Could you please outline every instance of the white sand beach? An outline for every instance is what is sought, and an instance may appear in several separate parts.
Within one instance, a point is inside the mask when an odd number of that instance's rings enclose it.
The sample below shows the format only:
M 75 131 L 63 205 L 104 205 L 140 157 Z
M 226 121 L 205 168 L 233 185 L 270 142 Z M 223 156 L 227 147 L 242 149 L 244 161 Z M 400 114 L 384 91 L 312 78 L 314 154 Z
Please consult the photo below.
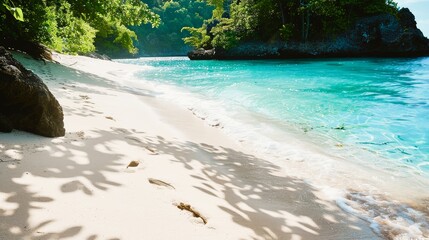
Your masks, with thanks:
M 317 188 L 302 179 L 293 176 L 279 166 L 255 154 L 226 135 L 216 127 L 211 127 L 188 111 L 156 97 L 156 88 L 149 86 L 138 91 L 121 84 L 133 66 L 78 56 L 58 55 L 54 57 L 60 64 L 36 62 L 21 56 L 25 64 L 33 64 L 42 78 L 63 107 L 66 132 L 66 137 L 52 139 L 18 131 L 8 134 L 0 133 L 0 240 L 27 239 L 84 239 L 88 240 L 111 239 L 137 240 L 144 239 L 318 239 L 376 239 L 381 238 L 370 227 L 370 223 L 340 209 L 334 201 L 324 198 Z M 177 208 L 181 203 L 189 204 L 199 215 Z M 138 161 L 138 166 L 126 167 L 133 161 Z

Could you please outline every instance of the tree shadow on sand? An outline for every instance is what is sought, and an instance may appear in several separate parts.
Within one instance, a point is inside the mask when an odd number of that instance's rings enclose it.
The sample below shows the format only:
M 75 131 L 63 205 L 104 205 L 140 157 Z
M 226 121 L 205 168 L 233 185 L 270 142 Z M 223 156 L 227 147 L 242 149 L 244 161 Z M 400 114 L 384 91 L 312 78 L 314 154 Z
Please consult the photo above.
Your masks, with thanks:
M 22 132 L 14 132 L 10 134 L 0 134 L 0 202 L 6 203 L 4 206 L 0 205 L 0 240 L 27 239 L 36 239 L 41 240 L 70 238 L 79 234 L 83 228 L 79 223 L 62 231 L 46 233 L 40 230 L 56 221 L 52 219 L 36 224 L 30 223 L 31 211 L 39 209 L 49 209 L 49 203 L 57 200 L 52 196 L 43 196 L 23 180 L 27 177 L 36 178 L 61 179 L 71 179 L 60 187 L 61 194 L 65 194 L 80 191 L 86 195 L 91 196 L 94 190 L 99 191 L 106 191 L 113 187 L 120 187 L 120 184 L 108 179 L 105 173 L 114 173 L 121 164 L 120 160 L 124 155 L 110 150 L 108 142 L 122 138 L 125 132 L 117 129 L 110 131 L 98 131 L 95 137 L 87 138 L 84 132 L 68 132 L 64 138 L 50 139 Z M 65 116 L 75 116 L 86 117 L 103 116 L 102 112 L 97 111 L 87 94 L 93 94 L 106 95 L 105 89 L 114 89 L 118 91 L 131 92 L 130 88 L 121 86 L 116 83 L 97 76 L 81 72 L 58 64 L 38 62 L 28 58 L 24 55 L 16 54 L 17 58 L 44 80 L 57 87 L 52 89 L 54 94 L 77 103 L 74 108 L 64 105 Z M 150 96 L 156 93 L 149 92 L 139 94 L 145 96 Z M 88 237 L 88 239 L 97 239 L 97 234 Z
M 75 133 L 68 133 L 66 137 L 54 140 L 18 132 L 11 135 L 1 134 L 0 153 L 0 176 L 1 180 L 0 195 L 8 205 L 0 208 L 0 239 L 59 239 L 78 235 L 84 227 L 77 224 L 58 232 L 44 232 L 40 230 L 45 226 L 54 223 L 54 219 L 35 224 L 30 224 L 31 213 L 33 209 L 49 208 L 49 202 L 56 201 L 54 197 L 40 195 L 37 190 L 31 189 L 20 179 L 25 179 L 26 175 L 39 178 L 58 179 L 67 179 L 68 181 L 59 187 L 62 194 L 79 191 L 89 196 L 95 191 L 105 191 L 113 187 L 120 187 L 119 183 L 109 180 L 106 174 L 118 172 L 118 167 L 125 167 L 121 161 L 122 155 L 110 149 L 109 141 L 122 141 L 127 144 L 145 149 L 153 149 L 159 154 L 167 154 L 170 160 L 184 166 L 194 180 L 190 183 L 195 190 L 224 200 L 226 204 L 218 206 L 220 210 L 231 216 L 234 222 L 254 232 L 253 239 L 306 239 L 310 238 L 331 239 L 374 239 L 367 225 L 355 217 L 348 216 L 330 203 L 319 199 L 314 194 L 317 190 L 300 179 L 278 175 L 279 167 L 269 162 L 251 155 L 228 148 L 201 143 L 173 141 L 169 141 L 161 137 L 149 137 L 143 133 L 132 130 L 112 128 L 112 131 L 94 131 L 97 137 L 83 139 Z M 200 169 L 195 169 L 191 163 L 196 161 L 204 166 Z M 85 161 L 84 165 L 75 159 L 83 157 Z M 97 233 L 87 238 L 96 239 Z M 12 141 L 17 141 L 22 144 L 16 144 Z
M 214 146 L 203 143 L 169 141 L 159 136 L 155 138 L 141 136 L 135 141 L 130 143 L 156 150 L 158 154 L 166 154 L 170 156 L 172 161 L 182 164 L 188 171 L 195 181 L 191 182 L 192 186 L 197 190 L 215 197 L 222 198 L 227 202 L 226 206 L 218 206 L 221 210 L 230 215 L 234 222 L 255 232 L 253 239 L 372 239 L 377 238 L 371 231 L 367 223 L 355 217 L 344 213 L 333 202 L 323 201 L 315 196 L 317 189 L 298 178 L 283 176 L 279 174 L 280 168 L 272 163 L 254 156 L 228 148 Z M 195 169 L 191 163 L 196 161 L 204 166 L 200 169 Z
M 55 180 L 64 179 L 65 183 L 59 186 L 60 194 L 66 194 L 79 191 L 92 198 L 95 191 L 99 195 L 113 187 L 120 187 L 120 184 L 107 178 L 107 173 L 117 173 L 119 168 L 125 168 L 123 161 L 123 155 L 111 150 L 111 141 L 119 141 L 126 135 L 124 130 L 117 129 L 110 131 L 97 131 L 97 137 L 85 138 L 75 133 L 67 133 L 65 137 L 54 139 L 50 139 L 23 132 L 14 132 L 10 134 L 0 134 L 0 200 L 6 204 L 0 207 L 0 240 L 27 239 L 34 239 L 41 240 L 70 238 L 79 234 L 84 227 L 77 224 L 61 231 L 55 232 L 42 232 L 43 227 L 53 224 L 56 220 L 52 219 L 35 224 L 30 222 L 32 210 L 38 210 L 49 211 L 49 203 L 56 201 L 54 196 L 44 196 L 39 193 L 38 188 L 44 188 L 44 186 L 28 184 L 31 179 L 50 179 Z M 87 239 L 97 239 L 97 233 L 88 237 Z
M 315 195 L 316 189 L 299 179 L 278 174 L 279 167 L 267 161 L 233 149 L 202 143 L 168 140 L 161 137 L 151 137 L 136 131 L 124 129 L 111 129 L 111 131 L 94 131 L 92 137 L 88 138 L 78 132 L 68 133 L 64 138 L 50 139 L 24 133 L 0 134 L 0 201 L 6 205 L 0 206 L 0 240 L 29 239 L 41 240 L 71 238 L 80 234 L 85 227 L 78 222 L 59 231 L 44 232 L 44 228 L 56 223 L 55 218 L 37 223 L 32 222 L 32 211 L 49 209 L 49 203 L 56 201 L 55 196 L 44 196 L 39 189 L 30 186 L 27 180 L 37 178 L 55 180 L 62 179 L 66 181 L 57 190 L 64 194 L 80 191 L 87 196 L 92 197 L 95 191 L 101 192 L 122 186 L 118 183 L 108 178 L 109 174 L 118 172 L 118 168 L 124 166 L 122 160 L 125 155 L 112 150 L 109 142 L 120 141 L 133 146 L 152 149 L 158 153 L 168 155 L 171 161 L 184 166 L 194 180 L 190 183 L 195 190 L 224 200 L 225 204 L 218 206 L 219 210 L 231 217 L 235 223 L 253 232 L 252 239 L 306 239 L 310 238 L 329 239 L 374 239 L 365 223 L 340 211 L 333 203 L 319 200 Z M 81 109 L 65 109 L 70 113 L 79 114 L 83 117 L 101 114 L 97 112 L 89 105 L 82 105 Z M 66 71 L 66 73 L 54 72 L 52 76 L 70 75 L 73 70 L 62 67 L 58 71 Z M 91 233 L 84 239 L 93 240 L 103 233 Z M 202 168 L 194 169 L 193 161 L 202 164 Z M 74 78 L 84 81 L 76 71 Z M 76 101 L 81 100 L 70 91 L 71 96 L 76 97 Z

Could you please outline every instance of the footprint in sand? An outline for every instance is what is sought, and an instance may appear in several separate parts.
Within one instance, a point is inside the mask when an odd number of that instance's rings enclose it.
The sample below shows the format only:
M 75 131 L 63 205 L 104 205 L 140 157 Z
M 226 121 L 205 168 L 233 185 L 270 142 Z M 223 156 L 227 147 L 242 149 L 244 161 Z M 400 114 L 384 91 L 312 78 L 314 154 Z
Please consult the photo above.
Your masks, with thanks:
M 140 161 L 138 160 L 134 160 L 130 162 L 125 169 L 124 172 L 131 173 L 135 173 L 136 171 L 137 170 L 141 168 L 142 167 L 137 167 L 140 165 Z
M 149 183 L 159 186 L 168 188 L 173 189 L 175 189 L 175 187 L 168 183 L 161 180 L 152 178 L 148 178 Z
M 182 202 L 181 202 L 175 206 L 181 210 L 185 210 L 192 213 L 194 218 L 199 218 L 204 222 L 202 223 L 207 224 L 207 219 L 203 216 L 196 210 L 192 208 L 190 204 L 186 204 Z
M 127 167 L 128 168 L 133 167 L 131 168 L 136 167 L 140 164 L 140 161 L 136 160 L 134 160 L 130 162 Z
M 15 163 L 19 164 L 21 160 L 17 159 L 10 159 L 8 160 L 0 159 L 0 163 Z
M 91 98 L 86 95 L 79 95 L 80 98 L 84 100 L 88 100 Z
M 150 148 L 150 147 L 147 146 L 143 147 L 148 151 L 149 151 L 151 155 L 158 155 L 158 154 L 155 150 Z
M 85 133 L 82 131 L 80 131 L 76 133 L 79 138 L 83 140 L 85 137 Z

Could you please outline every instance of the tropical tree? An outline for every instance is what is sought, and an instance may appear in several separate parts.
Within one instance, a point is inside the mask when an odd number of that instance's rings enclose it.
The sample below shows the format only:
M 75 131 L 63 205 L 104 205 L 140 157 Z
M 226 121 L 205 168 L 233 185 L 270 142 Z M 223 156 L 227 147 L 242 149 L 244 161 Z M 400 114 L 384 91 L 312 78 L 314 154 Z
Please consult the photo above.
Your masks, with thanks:
M 183 54 L 190 50 L 190 47 L 183 42 L 182 39 L 189 36 L 188 31 L 180 31 L 185 27 L 200 27 L 203 23 L 204 20 L 210 18 L 214 7 L 209 5 L 205 2 L 197 0 L 173 0 L 175 1 L 153 2 L 151 10 L 160 16 L 161 22 L 157 28 L 153 28 L 148 25 L 143 25 L 131 28 L 137 35 L 139 40 L 134 44 L 140 49 L 139 54 L 142 55 L 160 55 Z
M 231 2 L 220 0 L 207 0 L 207 2 L 216 6 L 211 19 L 206 20 L 200 28 L 183 28 L 191 32 L 191 36 L 184 39 L 186 43 L 192 44 L 195 47 L 203 47 L 208 48 L 213 47 L 228 48 L 233 46 L 241 41 L 288 41 L 303 42 L 335 37 L 338 34 L 343 32 L 359 18 L 385 13 L 396 14 L 398 11 L 397 4 L 392 0 L 234 0 Z
M 96 45 L 102 45 L 109 41 L 113 47 L 124 49 L 130 52 L 136 52 L 137 50 L 133 44 L 137 38 L 134 32 L 128 28 L 131 26 L 149 23 L 156 27 L 159 23 L 159 16 L 152 12 L 147 5 L 140 0 L 36 0 L 32 1 L 24 0 L 14 0 L 13 6 L 9 0 L 2 0 L 6 9 L 8 9 L 13 14 L 4 14 L 1 16 L 0 29 L 2 36 L 1 42 L 5 42 L 12 43 L 25 40 L 42 43 L 53 49 L 61 52 L 76 53 L 84 53 L 94 51 Z M 18 23 L 15 19 L 21 20 Z M 25 19 L 21 17 L 23 15 Z

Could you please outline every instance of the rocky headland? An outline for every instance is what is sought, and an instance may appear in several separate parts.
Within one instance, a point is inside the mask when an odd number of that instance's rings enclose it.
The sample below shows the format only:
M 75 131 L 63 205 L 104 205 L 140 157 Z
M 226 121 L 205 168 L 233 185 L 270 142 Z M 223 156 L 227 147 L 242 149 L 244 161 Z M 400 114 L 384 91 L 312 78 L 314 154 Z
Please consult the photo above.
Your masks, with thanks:
M 316 58 L 339 57 L 410 57 L 429 56 L 429 41 L 417 27 L 414 15 L 408 8 L 402 8 L 396 16 L 389 14 L 384 14 L 360 19 L 346 32 L 334 38 L 326 40 L 302 42 L 287 42 L 277 41 L 268 43 L 264 42 L 253 41 L 241 42 L 238 45 L 227 50 L 223 49 L 200 49 L 189 52 L 188 57 L 193 60 L 228 59 L 276 59 L 299 58 Z

